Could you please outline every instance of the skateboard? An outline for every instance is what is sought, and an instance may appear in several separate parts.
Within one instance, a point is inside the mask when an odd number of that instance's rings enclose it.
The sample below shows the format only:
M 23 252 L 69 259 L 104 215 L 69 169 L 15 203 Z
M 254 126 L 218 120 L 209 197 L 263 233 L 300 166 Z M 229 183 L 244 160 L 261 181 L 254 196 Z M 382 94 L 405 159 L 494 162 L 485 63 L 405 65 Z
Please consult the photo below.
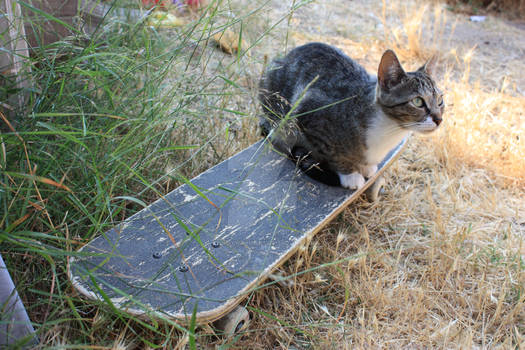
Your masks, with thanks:
M 381 185 L 380 178 L 385 169 L 397 159 L 406 144 L 406 138 L 386 156 L 375 175 L 366 181 L 365 186 L 356 191 L 320 184 L 297 169 L 294 162 L 275 152 L 268 141 L 262 140 L 201 174 L 151 204 L 81 248 L 70 262 L 70 279 L 77 290 L 87 297 L 111 302 L 114 307 L 136 316 L 169 318 L 185 324 L 193 318 L 198 325 L 216 321 L 217 328 L 228 334 L 244 329 L 249 322 L 248 312 L 238 305 L 302 245 L 366 190 L 369 198 L 374 201 Z

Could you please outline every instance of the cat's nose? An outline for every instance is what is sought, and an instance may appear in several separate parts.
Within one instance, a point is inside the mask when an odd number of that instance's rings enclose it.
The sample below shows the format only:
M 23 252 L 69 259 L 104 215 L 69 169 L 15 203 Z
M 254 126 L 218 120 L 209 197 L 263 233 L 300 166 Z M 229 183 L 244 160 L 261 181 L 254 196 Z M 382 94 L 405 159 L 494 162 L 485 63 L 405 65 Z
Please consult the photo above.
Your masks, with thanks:
M 442 121 L 442 118 L 440 114 L 432 114 L 431 116 L 433 121 L 435 122 L 436 126 L 439 126 Z

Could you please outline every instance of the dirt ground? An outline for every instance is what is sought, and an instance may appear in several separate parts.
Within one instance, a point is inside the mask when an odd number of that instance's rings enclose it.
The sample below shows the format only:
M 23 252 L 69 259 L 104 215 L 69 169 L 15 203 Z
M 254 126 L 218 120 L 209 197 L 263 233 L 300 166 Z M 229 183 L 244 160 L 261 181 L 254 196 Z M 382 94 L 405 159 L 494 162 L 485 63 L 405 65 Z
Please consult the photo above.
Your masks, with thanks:
M 457 14 L 444 10 L 443 4 L 437 7 L 444 11 L 445 23 L 436 30 L 430 24 L 435 18 L 431 2 L 422 2 L 339 0 L 332 1 L 320 0 L 303 7 L 296 11 L 291 22 L 291 30 L 296 34 L 300 33 L 306 37 L 301 40 L 292 35 L 289 48 L 306 40 L 323 38 L 327 42 L 345 39 L 363 43 L 384 40 L 385 32 L 403 26 L 403 16 L 423 16 L 422 40 L 423 45 L 439 52 L 440 56 L 444 58 L 457 53 L 461 56 L 474 49 L 475 54 L 472 62 L 471 73 L 473 80 L 481 80 L 485 88 L 501 88 L 502 77 L 509 79 L 509 84 L 515 84 L 516 91 L 523 95 L 525 91 L 525 75 L 521 74 L 520 67 L 523 67 L 525 54 L 525 22 L 510 21 L 501 17 L 487 16 L 485 22 L 471 22 L 467 14 Z M 274 1 L 271 16 L 277 18 L 291 6 L 285 2 Z M 365 60 L 352 52 L 346 51 L 350 56 L 359 60 L 373 72 L 377 67 L 378 57 Z M 418 64 L 421 62 L 408 62 L 408 64 Z M 272 57 L 271 52 L 264 52 Z

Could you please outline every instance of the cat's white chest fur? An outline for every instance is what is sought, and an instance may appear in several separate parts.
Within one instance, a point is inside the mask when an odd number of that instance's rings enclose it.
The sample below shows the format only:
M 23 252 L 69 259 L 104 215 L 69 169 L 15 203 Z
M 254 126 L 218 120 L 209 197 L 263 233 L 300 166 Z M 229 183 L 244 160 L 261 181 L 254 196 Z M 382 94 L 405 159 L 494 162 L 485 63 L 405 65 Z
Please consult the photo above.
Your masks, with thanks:
M 379 110 L 376 116 L 367 131 L 366 145 L 367 149 L 365 156 L 368 164 L 371 165 L 375 165 L 382 161 L 390 150 L 391 150 L 400 143 L 402 139 L 408 135 L 410 131 L 401 128 L 398 122 L 387 116 L 381 111 Z

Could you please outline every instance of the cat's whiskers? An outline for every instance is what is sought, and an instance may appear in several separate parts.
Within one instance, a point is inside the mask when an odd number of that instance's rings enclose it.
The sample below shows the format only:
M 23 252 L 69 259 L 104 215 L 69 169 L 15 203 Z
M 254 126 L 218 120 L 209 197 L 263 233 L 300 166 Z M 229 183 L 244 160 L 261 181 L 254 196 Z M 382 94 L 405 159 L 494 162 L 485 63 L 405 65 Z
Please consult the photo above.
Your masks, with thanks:
M 404 122 L 401 124 L 391 125 L 384 129 L 383 134 L 384 137 L 396 136 L 399 132 L 404 131 L 428 132 L 434 131 L 435 127 L 429 128 L 425 127 L 425 121 L 415 121 L 410 122 Z
M 411 130 L 412 128 L 412 127 L 420 125 L 422 123 L 416 122 L 408 122 L 403 124 L 403 128 Z
M 398 134 L 401 131 L 405 131 L 406 128 L 404 123 L 403 126 L 398 124 L 394 124 L 396 125 L 391 125 L 385 128 L 383 132 L 384 136 L 390 136 Z
M 436 124 L 432 125 L 426 122 L 428 121 L 426 120 L 423 121 L 415 122 L 404 123 L 403 126 L 408 129 L 411 130 L 421 133 L 428 133 L 433 131 L 439 126 Z

